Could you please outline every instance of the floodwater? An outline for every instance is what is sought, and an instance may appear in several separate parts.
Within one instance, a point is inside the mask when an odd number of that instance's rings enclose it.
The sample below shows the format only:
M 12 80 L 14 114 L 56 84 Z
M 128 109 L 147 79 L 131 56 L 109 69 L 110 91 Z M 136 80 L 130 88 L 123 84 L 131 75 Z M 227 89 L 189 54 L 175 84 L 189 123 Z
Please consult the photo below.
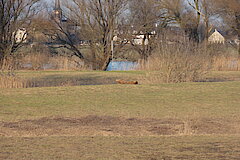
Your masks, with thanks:
M 108 66 L 107 71 L 127 71 L 136 70 L 138 66 L 138 63 L 137 62 L 125 61 L 114 61 L 110 62 Z

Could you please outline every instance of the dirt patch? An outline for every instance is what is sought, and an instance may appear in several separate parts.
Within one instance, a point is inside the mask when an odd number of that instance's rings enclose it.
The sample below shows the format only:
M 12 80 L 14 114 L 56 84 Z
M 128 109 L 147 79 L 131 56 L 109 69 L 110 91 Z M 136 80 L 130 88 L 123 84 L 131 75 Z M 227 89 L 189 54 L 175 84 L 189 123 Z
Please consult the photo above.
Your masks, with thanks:
M 203 119 L 191 120 L 167 119 L 146 119 L 128 118 L 105 116 L 96 116 L 92 115 L 94 116 L 90 116 L 79 118 L 67 118 L 63 117 L 47 118 L 43 118 L 36 120 L 27 120 L 16 122 L 0 122 L 0 136 L 19 136 L 23 137 L 30 136 L 60 136 L 58 135 L 67 136 L 94 136 L 98 135 L 109 136 L 138 136 L 171 135 L 208 134 L 240 134 L 240 127 L 239 122 L 233 121 L 235 122 L 228 121 L 221 119 Z

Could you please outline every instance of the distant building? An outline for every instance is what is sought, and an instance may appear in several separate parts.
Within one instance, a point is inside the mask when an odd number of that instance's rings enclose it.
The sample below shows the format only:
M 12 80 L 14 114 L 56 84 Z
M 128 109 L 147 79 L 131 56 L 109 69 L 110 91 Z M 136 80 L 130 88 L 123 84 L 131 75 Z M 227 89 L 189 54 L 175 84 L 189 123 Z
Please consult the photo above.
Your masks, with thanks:
M 208 39 L 208 42 L 211 44 L 216 43 L 221 44 L 225 44 L 225 39 L 222 34 L 218 31 L 217 30 L 216 28 L 214 32 Z
M 145 33 L 141 31 L 138 33 L 137 31 L 133 31 L 133 36 L 132 34 L 133 38 L 133 44 L 136 45 L 144 45 L 142 44 L 147 45 L 149 44 L 149 41 L 150 39 L 155 37 L 156 35 L 156 31 L 149 32 L 144 34 Z
M 143 45 L 144 42 L 144 45 L 148 45 L 149 44 L 149 40 L 150 36 L 148 37 L 144 35 L 136 35 L 134 39 L 133 40 L 133 44 L 136 45 Z
M 27 41 L 27 30 L 24 28 L 20 29 L 18 29 L 15 34 L 14 37 L 15 35 L 15 42 L 18 43 L 26 43 Z

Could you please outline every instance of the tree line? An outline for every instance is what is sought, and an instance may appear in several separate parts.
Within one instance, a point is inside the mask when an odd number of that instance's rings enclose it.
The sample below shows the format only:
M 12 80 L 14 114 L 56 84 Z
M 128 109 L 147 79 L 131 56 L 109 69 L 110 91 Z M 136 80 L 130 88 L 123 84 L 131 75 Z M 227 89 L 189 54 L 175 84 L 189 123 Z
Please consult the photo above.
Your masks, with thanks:
M 19 28 L 39 30 L 49 39 L 62 43 L 57 47 L 63 47 L 69 50 L 69 55 L 74 55 L 87 62 L 90 61 L 81 51 L 76 42 L 76 38 L 82 40 L 87 41 L 91 52 L 91 63 L 95 65 L 94 69 L 105 70 L 112 59 L 113 55 L 112 50 L 113 45 L 116 52 L 121 51 L 126 46 L 130 46 L 140 55 L 141 59 L 146 60 L 153 52 L 159 42 L 159 37 L 163 35 L 167 27 L 176 27 L 181 29 L 191 42 L 198 44 L 204 43 L 208 37 L 213 25 L 218 22 L 228 30 L 232 31 L 240 40 L 240 0 L 147 0 L 70 0 L 61 2 L 62 15 L 61 19 L 52 13 L 52 9 L 47 15 L 43 10 L 43 0 L 0 0 L 0 65 L 2 65 L 6 57 L 15 55 L 17 50 L 26 44 L 16 41 L 14 37 Z M 142 43 L 136 44 L 133 40 L 135 35 L 141 35 Z M 113 40 L 116 35 L 119 40 L 116 46 L 112 44 Z

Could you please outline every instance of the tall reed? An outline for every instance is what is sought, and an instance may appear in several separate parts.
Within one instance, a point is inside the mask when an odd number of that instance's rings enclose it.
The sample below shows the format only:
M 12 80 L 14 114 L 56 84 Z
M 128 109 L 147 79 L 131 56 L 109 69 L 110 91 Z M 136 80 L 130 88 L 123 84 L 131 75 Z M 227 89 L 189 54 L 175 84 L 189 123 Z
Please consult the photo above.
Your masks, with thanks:
M 148 60 L 140 65 L 140 69 L 148 71 L 146 76 L 146 80 L 153 83 L 162 83 L 160 82 L 169 83 L 189 82 L 196 81 L 202 79 L 210 67 L 210 61 L 207 53 L 202 52 L 202 50 L 196 46 L 178 44 L 174 45 L 168 45 L 164 44 L 159 46 L 156 52 L 152 56 L 148 58 Z
M 0 88 L 23 88 L 27 87 L 27 81 L 23 79 L 22 79 L 14 74 L 10 72 L 6 73 L 5 72 L 1 72 L 0 75 Z

